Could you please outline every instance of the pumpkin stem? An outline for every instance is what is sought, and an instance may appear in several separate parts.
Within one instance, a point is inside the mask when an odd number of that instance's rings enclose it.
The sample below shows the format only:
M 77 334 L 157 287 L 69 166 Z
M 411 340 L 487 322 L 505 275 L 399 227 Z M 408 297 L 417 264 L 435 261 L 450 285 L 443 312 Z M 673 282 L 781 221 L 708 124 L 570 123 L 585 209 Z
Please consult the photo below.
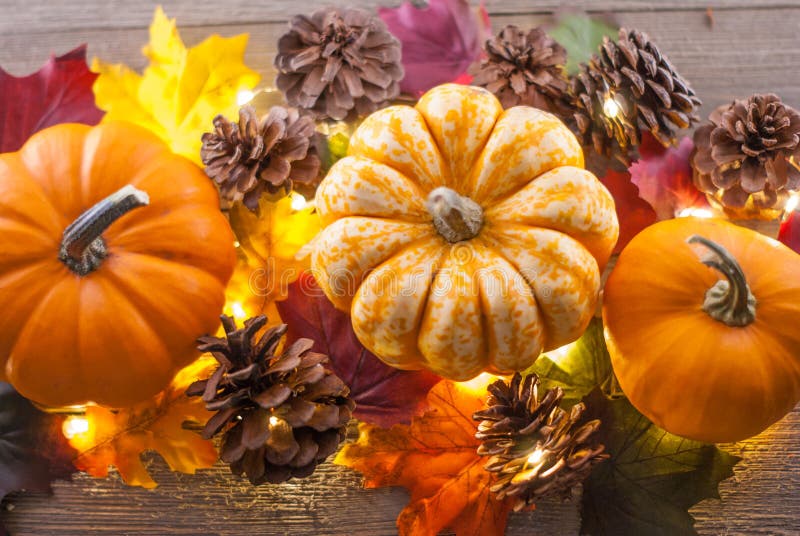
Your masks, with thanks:
M 726 279 L 720 280 L 707 290 L 703 306 L 703 310 L 713 318 L 730 326 L 739 327 L 747 326 L 755 320 L 757 302 L 746 281 L 745 275 L 736 259 L 721 245 L 697 234 L 686 239 L 689 244 L 699 243 L 709 249 L 711 253 L 700 260 L 704 264 L 722 273 Z
M 76 274 L 84 276 L 98 268 L 108 254 L 105 241 L 101 235 L 114 222 L 132 209 L 149 204 L 149 195 L 131 185 L 127 185 L 97 203 L 78 216 L 63 232 L 59 255 L 59 259 Z
M 430 192 L 426 203 L 426 207 L 433 218 L 434 225 L 440 235 L 450 242 L 454 243 L 473 238 L 478 234 L 483 224 L 483 212 L 480 206 L 468 197 L 460 195 L 450 188 L 444 187 L 439 187 Z

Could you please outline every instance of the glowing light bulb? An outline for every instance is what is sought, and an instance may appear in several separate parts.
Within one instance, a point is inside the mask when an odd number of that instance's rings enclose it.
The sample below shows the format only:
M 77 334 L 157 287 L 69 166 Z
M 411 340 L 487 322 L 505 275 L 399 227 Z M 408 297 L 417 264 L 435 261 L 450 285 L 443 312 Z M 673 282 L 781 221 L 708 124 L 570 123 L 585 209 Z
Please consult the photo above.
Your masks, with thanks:
M 231 310 L 234 318 L 239 319 L 243 319 L 247 317 L 247 314 L 240 302 L 233 302 L 231 305 Z
M 616 118 L 620 111 L 620 107 L 618 103 L 611 97 L 607 97 L 603 104 L 603 108 L 604 114 L 610 118 Z
M 795 193 L 790 196 L 785 205 L 784 210 L 787 214 L 792 212 L 797 208 L 800 203 L 800 193 Z
M 527 463 L 530 465 L 535 465 L 539 463 L 543 459 L 545 452 L 541 449 L 538 448 L 532 452 L 527 459 Z
M 295 211 L 299 211 L 304 209 L 308 204 L 306 199 L 302 195 L 297 193 L 293 193 L 291 197 L 291 209 Z
M 241 245 L 239 241 L 237 240 L 238 241 L 234 241 L 234 247 L 237 248 L 241 246 L 239 245 Z
M 66 418 L 63 423 L 62 430 L 63 435 L 68 439 L 72 439 L 80 435 L 86 434 L 90 429 L 90 424 L 88 419 L 82 416 L 74 416 L 74 415 Z
M 269 425 L 270 427 L 274 427 L 277 426 L 280 421 L 280 419 L 279 418 L 275 416 L 271 416 L 269 419 Z
M 680 210 L 676 215 L 678 217 L 687 217 L 708 218 L 712 218 L 713 214 L 711 210 L 703 208 L 689 207 Z
M 248 90 L 240 90 L 237 95 L 237 105 L 242 106 L 248 103 L 254 99 L 255 95 L 254 91 Z

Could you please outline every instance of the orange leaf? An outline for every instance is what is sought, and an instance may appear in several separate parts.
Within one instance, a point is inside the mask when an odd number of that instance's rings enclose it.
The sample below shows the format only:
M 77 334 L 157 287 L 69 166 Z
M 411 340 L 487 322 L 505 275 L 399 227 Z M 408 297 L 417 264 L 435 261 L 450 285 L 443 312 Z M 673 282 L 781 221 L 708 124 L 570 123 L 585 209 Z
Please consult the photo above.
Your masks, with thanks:
M 183 427 L 184 422 L 204 423 L 213 414 L 205 410 L 202 400 L 184 395 L 186 389 L 193 381 L 207 377 L 208 373 L 216 366 L 216 361 L 208 357 L 204 357 L 179 372 L 169 387 L 150 400 L 131 407 L 114 411 L 98 406 L 87 407 L 86 418 L 89 425 L 88 431 L 76 435 L 70 439 L 70 444 L 80 452 L 75 461 L 76 467 L 95 477 L 107 477 L 111 465 L 115 466 L 127 485 L 154 488 L 158 485 L 150 476 L 141 459 L 141 454 L 147 451 L 157 451 L 174 471 L 192 474 L 198 469 L 211 467 L 218 457 L 212 441 L 202 440 L 199 434 Z
M 485 389 L 443 380 L 433 388 L 428 395 L 430 410 L 420 417 L 415 417 L 410 425 L 396 425 L 387 430 L 363 423 L 359 425 L 360 436 L 358 442 L 344 446 L 334 461 L 361 472 L 365 478 L 365 487 L 402 486 L 409 490 L 412 499 L 396 519 L 400 535 L 432 535 L 448 527 L 458 535 L 503 535 L 511 506 L 509 502 L 497 500 L 489 490 L 492 481 L 490 474 L 483 469 L 485 462 L 476 452 L 479 442 L 474 436 L 478 425 L 472 419 L 472 414 L 484 407 Z

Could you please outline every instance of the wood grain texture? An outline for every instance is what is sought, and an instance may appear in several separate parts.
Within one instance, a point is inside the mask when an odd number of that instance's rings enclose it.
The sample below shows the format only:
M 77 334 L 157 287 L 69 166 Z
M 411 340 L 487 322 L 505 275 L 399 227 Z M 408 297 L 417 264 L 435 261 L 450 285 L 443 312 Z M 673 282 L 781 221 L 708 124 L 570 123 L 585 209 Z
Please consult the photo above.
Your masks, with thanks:
M 396 535 L 394 519 L 409 497 L 403 489 L 362 490 L 357 473 L 327 463 L 310 479 L 279 486 L 252 487 L 230 475 L 222 465 L 196 475 L 172 474 L 158 455 L 147 458 L 160 488 L 151 491 L 127 487 L 116 477 L 97 481 L 81 474 L 72 482 L 57 482 L 54 495 L 17 494 L 10 497 L 0 515 L 14 536 L 157 535 L 236 535 L 243 534 Z M 704 100 L 703 114 L 735 97 L 758 91 L 775 91 L 791 104 L 800 107 L 800 1 L 717 0 L 708 2 L 688 0 L 589 0 L 569 3 L 593 11 L 614 10 L 620 23 L 649 32 Z M 156 1 L 117 0 L 0 0 L 0 66 L 18 75 L 36 70 L 51 52 L 63 53 L 87 41 L 91 55 L 141 68 L 144 63 L 140 53 Z M 721 500 L 708 500 L 693 508 L 700 534 L 800 535 L 800 407 L 760 437 L 724 448 L 745 458 L 735 470 L 736 476 L 721 485 Z M 292 14 L 312 11 L 319 3 L 312 0 L 164 0 L 167 15 L 177 17 L 185 42 L 195 44 L 214 31 L 227 36 L 246 31 L 252 35 L 246 61 L 264 75 L 264 86 L 272 81 L 275 42 Z M 576 503 L 547 502 L 532 514 L 513 515 L 507 533 L 511 535 L 575 535 L 580 522 Z M 523 26 L 546 23 L 563 3 L 555 0 L 486 0 L 496 28 L 511 22 Z M 337 0 L 326 4 L 362 6 L 397 5 L 398 0 Z M 714 9 L 714 27 L 710 30 L 705 12 L 709 3 Z

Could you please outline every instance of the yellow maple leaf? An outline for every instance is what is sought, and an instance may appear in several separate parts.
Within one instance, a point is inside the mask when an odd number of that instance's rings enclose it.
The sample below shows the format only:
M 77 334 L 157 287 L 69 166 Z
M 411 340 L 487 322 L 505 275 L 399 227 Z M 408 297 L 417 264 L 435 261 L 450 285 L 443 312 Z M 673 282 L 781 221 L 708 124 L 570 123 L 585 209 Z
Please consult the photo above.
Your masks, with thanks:
M 107 112 L 103 121 L 124 120 L 138 124 L 152 131 L 168 143 L 173 151 L 200 163 L 201 135 L 212 128 L 212 118 L 218 114 L 232 116 L 238 110 L 237 95 L 240 91 L 253 89 L 260 79 L 259 75 L 244 64 L 243 58 L 249 35 L 243 34 L 229 38 L 213 35 L 188 50 L 181 39 L 174 19 L 168 19 L 159 6 L 150 27 L 150 42 L 143 49 L 143 54 L 150 61 L 142 76 L 124 64 L 108 64 L 95 57 L 91 69 L 99 75 L 93 87 L 97 106 Z
M 197 380 L 206 378 L 218 364 L 211 356 L 205 356 L 178 372 L 169 387 L 152 399 L 131 407 L 114 411 L 98 406 L 90 406 L 85 413 L 89 429 L 70 438 L 70 445 L 79 452 L 74 462 L 77 468 L 97 478 L 107 477 L 110 466 L 115 466 L 122 478 L 128 485 L 154 488 L 158 485 L 151 477 L 141 459 L 141 454 L 147 451 L 158 451 L 173 471 L 192 474 L 198 469 L 211 467 L 217 459 L 217 453 L 212 442 L 202 439 L 199 433 L 183 428 L 186 421 L 202 425 L 214 414 L 205 410 L 203 401 L 198 398 L 189 398 L 184 394 L 189 385 Z
M 299 258 L 298 254 L 317 234 L 321 228 L 319 217 L 311 203 L 299 209 L 293 207 L 297 194 L 275 201 L 263 198 L 260 202 L 258 213 L 252 213 L 240 203 L 235 203 L 230 212 L 230 222 L 240 244 L 242 257 L 227 290 L 226 313 L 240 319 L 265 313 L 272 324 L 281 321 L 273 302 L 286 298 L 289 285 L 298 279 L 301 273 L 309 268 L 309 258 Z

